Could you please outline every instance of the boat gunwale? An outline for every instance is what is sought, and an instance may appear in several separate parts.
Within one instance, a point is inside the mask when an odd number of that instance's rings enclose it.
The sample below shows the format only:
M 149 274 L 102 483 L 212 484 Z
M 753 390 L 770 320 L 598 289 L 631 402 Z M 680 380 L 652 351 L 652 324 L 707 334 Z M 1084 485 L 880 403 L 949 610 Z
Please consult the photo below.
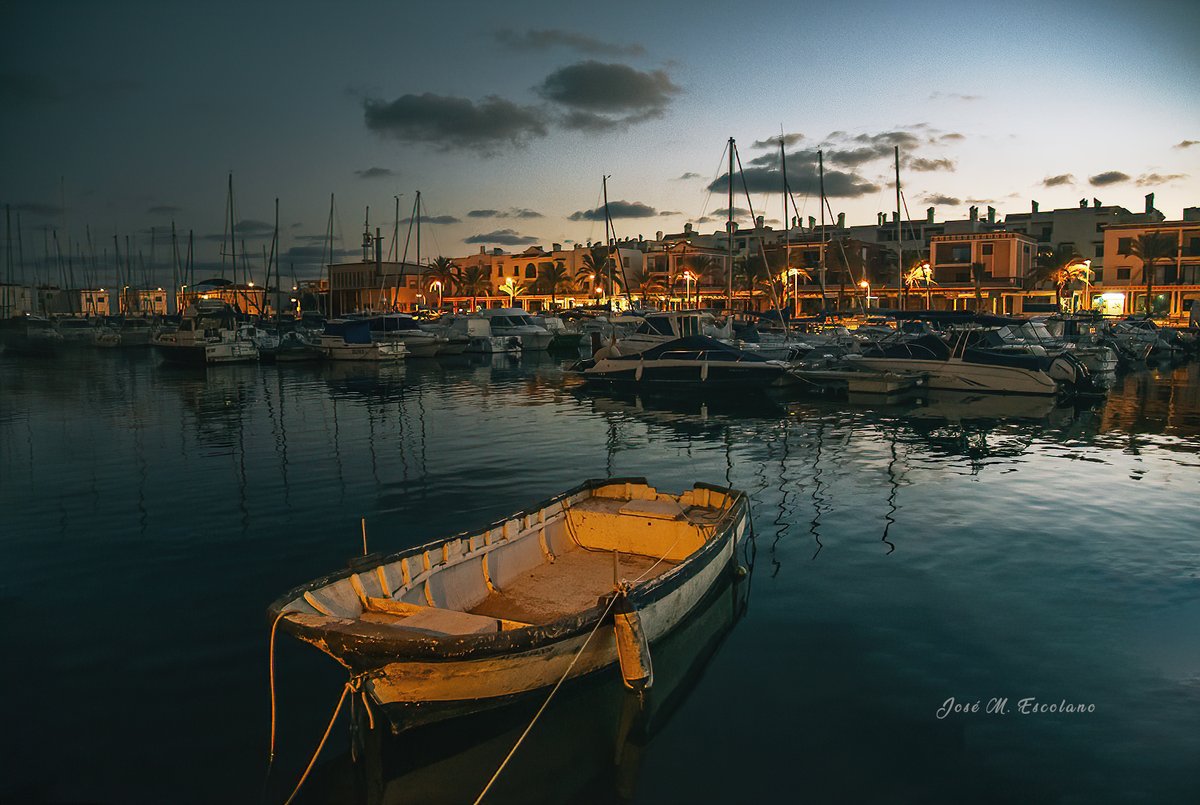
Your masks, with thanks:
M 524 515 L 534 514 L 579 493 L 617 484 L 650 484 L 645 477 L 617 477 L 606 479 L 589 479 L 580 485 L 479 528 L 462 532 L 350 566 L 291 589 L 268 605 L 269 621 L 280 620 L 281 627 L 298 638 L 310 642 L 320 642 L 330 654 L 359 671 L 379 670 L 380 662 L 412 660 L 449 661 L 480 658 L 542 648 L 591 630 L 604 612 L 608 594 L 598 597 L 597 605 L 550 622 L 512 630 L 466 635 L 437 635 L 404 632 L 391 627 L 367 624 L 356 617 L 352 618 L 295 612 L 284 608 L 308 593 L 386 564 L 419 555 L 451 541 L 486 533 Z M 697 481 L 692 488 L 704 488 L 727 495 L 731 501 L 705 544 L 668 571 L 631 588 L 627 595 L 636 607 L 664 598 L 707 566 L 749 511 L 745 492 Z M 302 623 L 286 616 L 291 613 L 326 620 L 320 625 Z

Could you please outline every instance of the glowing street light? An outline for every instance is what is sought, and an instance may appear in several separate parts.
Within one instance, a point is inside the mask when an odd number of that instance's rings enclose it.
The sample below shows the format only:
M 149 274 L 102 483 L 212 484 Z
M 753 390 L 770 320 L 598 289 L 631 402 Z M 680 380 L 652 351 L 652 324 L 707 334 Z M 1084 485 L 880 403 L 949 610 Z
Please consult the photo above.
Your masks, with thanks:
M 443 284 L 440 280 L 436 280 L 430 284 L 430 290 L 436 289 L 438 294 L 438 309 L 442 309 L 443 297 Z
M 685 270 L 682 275 L 685 281 L 685 304 L 690 304 L 689 300 L 690 298 L 690 283 L 694 282 L 696 279 L 695 275 L 689 270 Z
M 1090 281 L 1092 274 L 1090 258 L 1089 259 L 1073 260 L 1064 267 L 1068 279 L 1083 278 L 1085 285 L 1085 295 L 1086 309 L 1090 310 L 1092 306 L 1090 294 Z
M 870 305 L 871 296 L 870 291 L 870 282 L 866 279 L 860 280 L 859 286 L 865 289 L 866 295 L 864 310 L 866 310 Z

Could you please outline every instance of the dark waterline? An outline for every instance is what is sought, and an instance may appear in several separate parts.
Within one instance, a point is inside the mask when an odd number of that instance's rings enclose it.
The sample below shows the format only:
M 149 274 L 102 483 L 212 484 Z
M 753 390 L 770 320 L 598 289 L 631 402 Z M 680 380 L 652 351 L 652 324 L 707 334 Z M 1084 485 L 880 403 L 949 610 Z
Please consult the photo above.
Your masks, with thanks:
M 1130 374 L 1094 409 L 1058 408 L 1044 401 L 948 398 L 894 406 L 769 398 L 686 400 L 582 393 L 544 356 L 451 364 L 411 361 L 407 367 L 225 367 L 197 372 L 168 369 L 150 355 L 95 351 L 42 363 L 0 355 L 0 533 L 7 715 L 0 800 L 162 802 L 257 801 L 269 742 L 266 603 L 285 589 L 341 566 L 361 547 L 358 519 L 366 516 L 372 550 L 392 551 L 485 523 L 593 476 L 640 475 L 675 491 L 699 480 L 731 484 L 752 494 L 757 537 L 746 614 L 717 630 L 712 657 L 693 670 L 688 650 L 680 653 L 686 694 L 638 748 L 633 781 L 614 776 L 611 745 L 581 743 L 596 772 L 576 789 L 516 786 L 506 796 L 533 801 L 673 801 L 1200 802 L 1200 553 L 1200 367 L 1194 364 Z M 280 746 L 270 794 L 281 802 L 312 753 L 345 681 L 341 670 L 315 651 L 279 641 Z M 596 720 L 613 721 L 621 703 L 594 703 L 585 689 L 566 697 L 538 752 Z M 346 730 L 338 726 L 308 800 L 342 799 L 361 789 L 349 783 Z M 437 801 L 440 767 L 406 765 L 394 801 Z M 500 725 L 453 773 L 487 780 L 510 725 Z M 1021 698 L 1095 705 L 1092 714 L 1019 714 Z M 1008 697 L 1008 714 L 936 714 L 950 696 L 967 704 Z

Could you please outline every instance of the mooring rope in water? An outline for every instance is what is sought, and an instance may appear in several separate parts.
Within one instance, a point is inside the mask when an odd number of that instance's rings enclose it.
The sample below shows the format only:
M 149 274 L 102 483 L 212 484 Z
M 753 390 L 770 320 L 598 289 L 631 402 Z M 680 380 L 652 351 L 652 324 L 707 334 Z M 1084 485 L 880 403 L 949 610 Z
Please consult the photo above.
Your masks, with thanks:
M 356 679 L 350 679 L 344 686 L 330 721 L 309 763 L 284 805 L 290 805 L 300 790 L 316 762 L 335 724 L 347 694 L 356 691 Z
M 268 779 L 272 768 L 275 755 L 276 723 L 275 664 L 275 637 L 278 624 L 288 613 L 281 611 L 272 624 L 269 641 L 269 679 L 271 714 L 269 752 L 268 764 L 266 775 Z
M 606 620 L 616 602 L 618 596 L 614 595 L 608 605 L 568 666 L 532 719 L 507 755 L 476 799 L 473 805 L 479 805 L 517 751 L 568 676 L 578 660 L 581 656 L 600 627 Z

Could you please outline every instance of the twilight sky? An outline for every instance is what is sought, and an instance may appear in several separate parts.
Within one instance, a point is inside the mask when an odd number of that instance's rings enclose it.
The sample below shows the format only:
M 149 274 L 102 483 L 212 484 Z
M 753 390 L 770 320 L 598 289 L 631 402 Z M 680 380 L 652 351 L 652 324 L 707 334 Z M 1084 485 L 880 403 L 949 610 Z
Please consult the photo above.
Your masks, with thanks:
M 215 263 L 223 231 L 227 175 L 233 173 L 237 213 L 258 273 L 279 197 L 284 270 L 315 277 L 333 193 L 340 246 L 356 255 L 365 212 L 390 238 L 397 194 L 404 219 L 420 189 L 429 221 L 422 228 L 422 256 L 469 254 L 483 245 L 514 249 L 603 238 L 604 224 L 595 214 L 605 173 L 619 237 L 679 230 L 689 220 L 706 232 L 720 227 L 726 205 L 722 156 L 728 137 L 735 137 L 756 212 L 782 217 L 777 138 L 787 134 L 789 178 L 800 214 L 817 216 L 815 152 L 824 150 L 830 206 L 857 224 L 895 208 L 891 146 L 900 145 L 902 187 L 913 218 L 936 205 L 938 219 L 965 217 L 971 204 L 1005 213 L 1070 206 L 1086 197 L 1140 211 L 1148 191 L 1169 219 L 1200 202 L 1200 4 L 1187 1 L 987 3 L 943 2 L 809 4 L 790 2 L 474 3 L 445 0 L 435 3 L 4 3 L 0 18 L 0 200 L 20 212 L 26 265 L 41 257 L 47 225 L 66 243 L 83 240 L 88 225 L 100 257 L 116 233 L 149 257 L 151 227 L 195 232 L 200 263 Z M 739 183 L 734 208 L 748 207 Z

